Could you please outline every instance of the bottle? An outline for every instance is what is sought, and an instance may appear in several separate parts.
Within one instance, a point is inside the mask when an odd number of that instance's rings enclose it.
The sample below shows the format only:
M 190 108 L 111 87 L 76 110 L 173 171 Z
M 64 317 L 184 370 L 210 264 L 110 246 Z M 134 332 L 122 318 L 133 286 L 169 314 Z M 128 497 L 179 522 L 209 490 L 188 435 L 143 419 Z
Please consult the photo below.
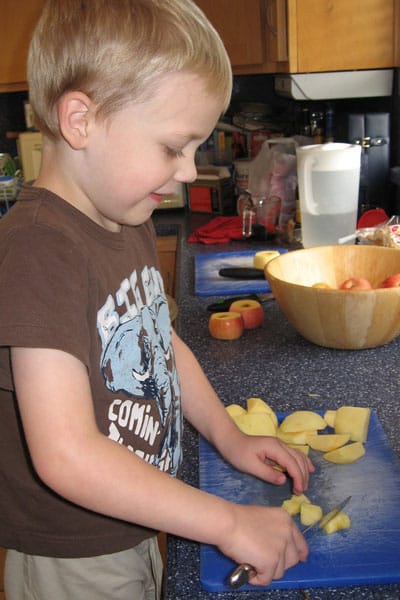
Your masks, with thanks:
M 334 140 L 334 111 L 332 107 L 328 106 L 325 112 L 325 142 L 333 142 Z
M 316 144 L 320 144 L 324 142 L 324 113 L 317 111 L 311 112 L 310 119 L 311 135 L 313 139 Z
M 310 136 L 311 129 L 310 128 L 309 113 L 309 109 L 307 108 L 302 108 L 300 118 L 299 135 L 308 136 L 306 137 Z

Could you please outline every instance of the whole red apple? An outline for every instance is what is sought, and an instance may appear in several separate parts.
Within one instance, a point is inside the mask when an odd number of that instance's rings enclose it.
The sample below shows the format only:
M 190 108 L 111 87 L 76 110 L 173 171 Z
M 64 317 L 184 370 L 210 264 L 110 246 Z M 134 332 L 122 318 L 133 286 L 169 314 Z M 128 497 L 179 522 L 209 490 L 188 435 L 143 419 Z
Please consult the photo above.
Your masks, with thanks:
M 223 340 L 231 340 L 238 339 L 243 334 L 244 326 L 243 321 L 240 313 L 229 311 L 221 312 L 212 313 L 209 320 L 209 331 L 212 337 Z
M 398 273 L 392 275 L 388 277 L 382 282 L 380 286 L 381 288 L 400 287 L 400 273 Z
M 240 313 L 243 320 L 244 328 L 247 329 L 253 329 L 261 326 L 264 320 L 264 311 L 262 306 L 257 300 L 249 299 L 235 300 L 230 306 L 229 311 L 232 311 Z
M 358 277 L 354 277 L 346 280 L 340 285 L 339 289 L 344 290 L 354 291 L 365 290 L 372 290 L 372 285 L 367 279 Z

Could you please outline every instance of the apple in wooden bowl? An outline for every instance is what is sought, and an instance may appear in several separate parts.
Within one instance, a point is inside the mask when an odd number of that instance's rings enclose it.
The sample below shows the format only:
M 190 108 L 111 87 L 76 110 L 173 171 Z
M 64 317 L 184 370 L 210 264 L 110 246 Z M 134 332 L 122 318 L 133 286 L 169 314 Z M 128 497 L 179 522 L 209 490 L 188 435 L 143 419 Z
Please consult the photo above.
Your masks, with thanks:
M 384 287 L 383 283 L 393 276 L 400 273 L 400 250 L 376 246 L 352 245 L 337 245 L 298 250 L 283 254 L 268 263 L 264 268 L 265 276 L 281 309 L 295 329 L 306 339 L 321 346 L 339 349 L 360 349 L 377 347 L 390 342 L 400 334 L 400 287 L 394 284 L 390 287 Z M 355 278 L 366 280 L 371 284 L 370 290 L 359 286 L 340 289 L 344 281 Z

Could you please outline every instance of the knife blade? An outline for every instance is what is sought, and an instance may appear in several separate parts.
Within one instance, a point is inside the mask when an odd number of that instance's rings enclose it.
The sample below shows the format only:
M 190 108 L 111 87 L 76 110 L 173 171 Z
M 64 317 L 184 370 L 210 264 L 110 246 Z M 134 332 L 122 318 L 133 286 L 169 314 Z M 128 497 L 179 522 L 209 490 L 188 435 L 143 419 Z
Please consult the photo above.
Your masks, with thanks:
M 244 280 L 255 279 L 263 279 L 265 278 L 263 269 L 259 269 L 252 267 L 228 267 L 222 268 L 218 272 L 220 276 L 225 277 Z
M 324 515 L 321 519 L 303 529 L 302 532 L 303 535 L 309 531 L 317 526 L 321 529 L 327 525 L 332 519 L 336 517 L 339 512 L 343 510 L 350 500 L 352 496 L 349 496 L 337 505 L 330 511 Z
M 237 589 L 248 583 L 249 579 L 256 574 L 256 570 L 250 565 L 246 563 L 243 563 L 236 568 L 230 575 L 228 579 L 228 583 L 231 588 Z M 303 535 L 317 526 L 321 529 L 325 526 L 347 505 L 351 498 L 351 496 L 349 496 L 337 505 L 327 513 L 319 520 L 302 530 Z

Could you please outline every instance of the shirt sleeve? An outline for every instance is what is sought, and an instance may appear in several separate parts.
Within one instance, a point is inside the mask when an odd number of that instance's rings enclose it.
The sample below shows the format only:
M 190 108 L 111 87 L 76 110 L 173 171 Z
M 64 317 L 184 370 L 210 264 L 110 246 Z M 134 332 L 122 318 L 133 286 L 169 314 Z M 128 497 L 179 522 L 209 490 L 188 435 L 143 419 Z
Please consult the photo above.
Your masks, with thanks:
M 89 361 L 89 343 L 87 316 L 88 293 L 89 285 L 88 262 L 80 248 L 59 231 L 44 227 L 31 225 L 14 231 L 8 236 L 6 249 L 1 252 L 0 259 L 0 347 L 34 347 L 59 349 L 71 353 L 87 365 Z

